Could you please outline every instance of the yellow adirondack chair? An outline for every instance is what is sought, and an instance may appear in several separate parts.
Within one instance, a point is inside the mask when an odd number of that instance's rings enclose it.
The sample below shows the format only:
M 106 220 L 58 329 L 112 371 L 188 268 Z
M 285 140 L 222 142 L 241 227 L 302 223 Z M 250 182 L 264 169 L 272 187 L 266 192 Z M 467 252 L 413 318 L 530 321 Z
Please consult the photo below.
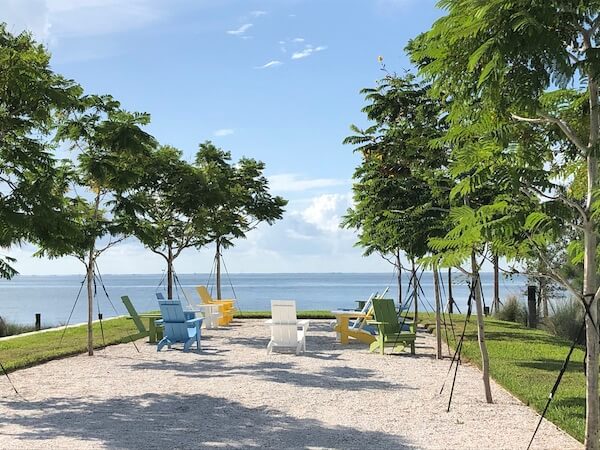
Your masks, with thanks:
M 234 311 L 235 310 L 234 306 L 235 300 L 231 299 L 223 299 L 219 300 L 213 299 L 205 286 L 201 285 L 196 286 L 196 290 L 204 304 L 215 304 L 219 305 L 219 311 L 221 315 L 219 319 L 219 325 L 224 326 L 228 325 L 233 319 Z

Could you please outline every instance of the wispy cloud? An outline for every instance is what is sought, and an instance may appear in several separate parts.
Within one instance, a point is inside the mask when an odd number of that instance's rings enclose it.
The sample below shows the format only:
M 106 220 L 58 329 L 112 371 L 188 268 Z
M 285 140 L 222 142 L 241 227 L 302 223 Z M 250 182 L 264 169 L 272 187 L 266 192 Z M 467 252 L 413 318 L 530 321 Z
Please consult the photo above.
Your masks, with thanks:
M 2 12 L 2 20 L 9 24 L 9 28 L 18 31 L 24 29 L 31 30 L 37 39 L 54 43 L 63 38 L 74 38 L 104 35 L 122 32 L 144 27 L 164 20 L 170 16 L 171 12 L 165 4 L 151 0 L 133 0 L 125 2 L 121 0 L 81 0 L 77 1 L 67 0 L 13 0 L 3 2 L 0 8 Z
M 219 137 L 228 136 L 234 134 L 234 130 L 229 128 L 222 128 L 224 129 L 219 129 L 213 132 L 214 136 Z
M 326 178 L 312 178 L 314 179 L 303 178 L 297 174 L 289 173 L 287 174 L 279 174 L 268 177 L 271 189 L 278 192 L 299 192 L 323 188 L 327 188 L 337 186 L 347 186 L 351 183 L 349 180 Z
M 266 69 L 275 67 L 279 66 L 283 64 L 282 62 L 277 60 L 273 60 L 261 66 L 254 67 L 257 69 Z
M 251 11 L 250 14 L 251 16 L 256 17 L 264 16 L 264 15 L 268 14 L 267 11 L 257 10 L 253 11 Z
M 298 43 L 302 43 L 306 40 L 303 38 L 295 38 L 291 40 L 293 41 L 292 42 Z
M 233 30 L 228 30 L 227 33 L 231 35 L 235 35 L 237 36 L 242 35 L 249 29 L 254 25 L 252 23 L 248 23 L 241 26 L 237 29 Z
M 325 46 L 320 46 L 314 47 L 310 45 L 307 45 L 303 50 L 299 51 L 293 53 L 291 59 L 295 60 L 300 59 L 302 59 L 308 57 L 317 52 L 323 51 L 324 50 L 328 48 Z

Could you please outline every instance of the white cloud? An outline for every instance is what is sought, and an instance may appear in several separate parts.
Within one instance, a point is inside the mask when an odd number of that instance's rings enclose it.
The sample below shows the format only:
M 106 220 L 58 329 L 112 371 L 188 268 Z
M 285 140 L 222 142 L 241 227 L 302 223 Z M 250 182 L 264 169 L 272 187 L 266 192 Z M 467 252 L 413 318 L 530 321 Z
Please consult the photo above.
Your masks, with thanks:
M 219 129 L 213 132 L 214 136 L 219 137 L 228 136 L 234 134 L 234 130 L 233 129 L 225 128 L 223 129 Z
M 54 44 L 63 37 L 81 37 L 103 35 L 131 30 L 136 28 L 140 28 L 164 19 L 169 16 L 170 9 L 166 4 L 152 0 L 129 0 L 125 2 L 118 0 L 2 0 L 2 19 L 9 24 L 9 29 L 14 31 L 29 30 L 33 33 L 36 39 Z
M 302 43 L 306 40 L 303 38 L 295 38 L 291 41 L 293 42 L 298 43 Z
M 282 65 L 283 64 L 282 62 L 277 60 L 273 60 L 261 66 L 254 67 L 257 69 L 264 69 L 271 68 Z
M 311 45 L 306 45 L 306 46 L 303 50 L 296 52 L 293 53 L 291 59 L 295 60 L 300 59 L 302 59 L 308 57 L 317 52 L 323 51 L 324 50 L 328 48 L 325 46 L 320 46 L 314 47 Z
M 350 184 L 349 180 L 336 179 L 330 178 L 302 179 L 298 174 L 280 174 L 276 175 L 268 176 L 270 187 L 274 192 L 299 192 L 323 188 L 338 186 L 345 186 Z
M 267 14 L 267 11 L 257 10 L 253 11 L 251 11 L 250 14 L 251 15 L 254 17 L 259 17 Z
M 311 203 L 301 214 L 303 219 L 308 223 L 314 225 L 320 230 L 332 233 L 340 231 L 339 225 L 341 221 L 341 217 L 351 204 L 351 200 L 350 195 L 344 194 L 324 194 L 313 198 Z
M 249 29 L 254 25 L 250 23 L 248 23 L 241 26 L 237 29 L 235 30 L 231 30 L 227 31 L 228 34 L 233 35 L 242 35 Z

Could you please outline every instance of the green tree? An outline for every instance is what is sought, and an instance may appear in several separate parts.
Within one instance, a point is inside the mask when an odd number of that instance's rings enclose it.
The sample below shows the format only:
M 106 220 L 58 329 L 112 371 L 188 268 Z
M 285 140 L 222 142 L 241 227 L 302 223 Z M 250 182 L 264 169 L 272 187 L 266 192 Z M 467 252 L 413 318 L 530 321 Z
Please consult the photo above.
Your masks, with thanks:
M 129 232 L 138 238 L 148 249 L 164 258 L 167 265 L 167 295 L 169 299 L 173 298 L 173 265 L 175 260 L 185 249 L 194 247 L 200 248 L 209 242 L 206 211 L 210 200 L 207 196 L 207 184 L 203 174 L 199 169 L 181 160 L 181 151 L 169 146 L 162 146 L 154 151 L 144 162 L 144 172 L 137 184 L 117 197 L 119 222 L 125 224 Z
M 233 239 L 245 238 L 247 233 L 255 228 L 260 222 L 265 222 L 270 225 L 282 217 L 287 200 L 279 196 L 272 196 L 269 192 L 268 181 L 263 174 L 265 166 L 263 162 L 248 158 L 242 158 L 235 165 L 231 161 L 231 154 L 214 146 L 210 141 L 200 144 L 196 159 L 196 165 L 202 172 L 208 182 L 208 193 L 211 198 L 212 203 L 207 210 L 206 222 L 209 230 L 208 241 L 216 244 L 215 260 L 216 270 L 217 298 L 221 299 L 221 272 L 220 263 L 222 250 L 233 246 Z
M 80 111 L 66 119 L 57 132 L 56 141 L 68 143 L 76 154 L 73 164 L 72 175 L 73 184 L 69 212 L 71 218 L 72 232 L 60 243 L 43 244 L 37 255 L 53 257 L 73 255 L 86 266 L 88 309 L 88 354 L 93 356 L 93 335 L 92 331 L 94 286 L 97 260 L 101 254 L 126 238 L 124 225 L 117 222 L 114 215 L 114 195 L 127 189 L 141 176 L 141 168 L 155 143 L 154 138 L 140 128 L 149 122 L 149 115 L 123 111 L 117 102 L 109 96 L 85 96 L 80 99 Z
M 343 220 L 342 226 L 358 229 L 358 245 L 365 249 L 365 256 L 377 252 L 400 268 L 400 251 L 404 251 L 413 262 L 414 273 L 416 260 L 426 254 L 429 250 L 427 243 L 430 237 L 443 235 L 446 230 L 445 222 L 448 209 L 447 199 L 450 185 L 445 173 L 448 152 L 444 146 L 434 147 L 430 145 L 433 140 L 440 138 L 445 128 L 442 105 L 427 95 L 428 86 L 419 82 L 411 73 L 404 76 L 388 74 L 375 87 L 361 90 L 369 104 L 362 109 L 373 124 L 364 130 L 352 125 L 355 135 L 346 138 L 344 143 L 354 145 L 356 151 L 362 153 L 362 164 L 355 170 L 353 190 L 355 206 L 349 209 Z M 417 304 L 415 292 L 415 309 Z
M 6 30 L 6 24 L 0 23 L 0 113 L 0 246 L 7 248 L 21 240 L 50 242 L 57 242 L 68 224 L 63 209 L 64 192 L 66 188 L 66 172 L 57 164 L 52 154 L 54 147 L 51 141 L 51 135 L 61 116 L 76 107 L 82 89 L 75 83 L 51 71 L 49 54 L 44 47 L 36 43 L 28 32 L 15 36 Z M 0 278 L 11 278 L 16 272 L 12 265 L 15 259 L 2 255 L 0 259 Z
M 579 291 L 560 274 L 550 269 L 550 274 L 561 282 L 582 302 L 589 313 L 586 317 L 587 368 L 586 381 L 586 420 L 585 447 L 591 449 L 599 448 L 599 422 L 598 369 L 599 345 L 597 321 L 598 317 L 597 223 L 598 153 L 600 114 L 598 87 L 600 64 L 598 43 L 600 24 L 600 1 L 575 2 L 560 0 L 538 2 L 494 0 L 444 0 L 438 3 L 448 13 L 433 25 L 432 29 L 411 43 L 410 50 L 422 73 L 432 79 L 436 94 L 452 99 L 451 119 L 460 133 L 476 124 L 489 131 L 487 143 L 464 155 L 466 161 L 493 162 L 492 167 L 505 175 L 523 196 L 506 203 L 502 212 L 500 202 L 495 202 L 496 211 L 483 222 L 491 222 L 501 213 L 507 217 L 501 228 L 508 230 L 507 235 L 524 235 L 525 239 L 513 242 L 513 254 L 535 251 L 556 240 L 565 226 L 577 229 L 584 275 L 583 292 Z M 585 194 L 581 200 L 565 189 L 564 178 L 582 168 L 585 175 Z M 503 145 L 503 131 L 497 124 L 505 124 L 509 129 L 516 128 L 516 145 Z M 522 221 L 516 220 L 526 211 L 513 204 L 522 202 L 539 205 Z M 479 117 L 474 117 L 469 110 L 475 99 L 478 103 Z M 497 239 L 498 246 L 511 239 Z M 515 125 L 530 125 L 529 131 Z M 523 223 L 522 232 L 512 233 Z

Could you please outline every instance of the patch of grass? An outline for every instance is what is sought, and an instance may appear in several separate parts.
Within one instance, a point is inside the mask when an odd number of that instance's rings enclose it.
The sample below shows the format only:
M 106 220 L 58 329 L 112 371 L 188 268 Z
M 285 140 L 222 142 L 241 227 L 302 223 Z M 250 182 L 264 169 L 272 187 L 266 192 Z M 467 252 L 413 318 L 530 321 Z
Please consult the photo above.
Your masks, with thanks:
M 62 343 L 60 343 L 63 330 L 49 331 L 0 341 L 0 360 L 8 372 L 45 362 L 50 360 L 87 352 L 87 326 L 77 327 L 67 328 Z M 103 341 L 99 323 L 94 323 L 94 347 L 99 348 L 108 345 L 129 341 L 128 336 L 138 332 L 132 321 L 124 318 L 103 321 L 104 341 Z
M 515 323 L 502 321 L 487 317 L 485 321 L 486 340 L 490 361 L 490 374 L 493 379 L 526 404 L 541 413 L 572 342 L 540 330 L 529 329 Z M 547 413 L 545 417 L 583 443 L 584 437 L 585 415 L 585 378 L 583 372 L 584 350 L 578 347 L 573 353 L 570 363 Z M 477 337 L 476 320 L 473 316 L 467 326 L 462 354 L 467 359 L 480 367 L 481 363 Z M 457 339 L 459 338 L 466 316 L 452 314 Z M 423 314 L 420 320 L 430 328 L 435 321 L 433 314 Z M 442 327 L 442 336 L 450 342 L 451 347 L 455 344 L 450 327 L 446 333 Z
M 303 311 L 297 311 L 297 319 L 332 319 L 336 318 L 327 310 L 305 310 Z M 271 317 L 271 311 L 240 311 L 234 314 L 234 318 L 245 319 L 261 319 L 259 318 L 270 319 Z
M 527 325 L 528 315 L 528 311 L 525 305 L 521 304 L 516 296 L 509 296 L 499 310 L 495 313 L 494 317 L 499 320 L 515 322 L 523 325 Z
M 584 314 L 584 310 L 581 304 L 572 298 L 563 303 L 559 303 L 556 308 L 553 315 L 544 318 L 541 324 L 544 329 L 553 334 L 571 341 L 575 340 L 578 336 Z M 582 333 L 578 343 L 584 345 L 585 343 L 585 333 Z

